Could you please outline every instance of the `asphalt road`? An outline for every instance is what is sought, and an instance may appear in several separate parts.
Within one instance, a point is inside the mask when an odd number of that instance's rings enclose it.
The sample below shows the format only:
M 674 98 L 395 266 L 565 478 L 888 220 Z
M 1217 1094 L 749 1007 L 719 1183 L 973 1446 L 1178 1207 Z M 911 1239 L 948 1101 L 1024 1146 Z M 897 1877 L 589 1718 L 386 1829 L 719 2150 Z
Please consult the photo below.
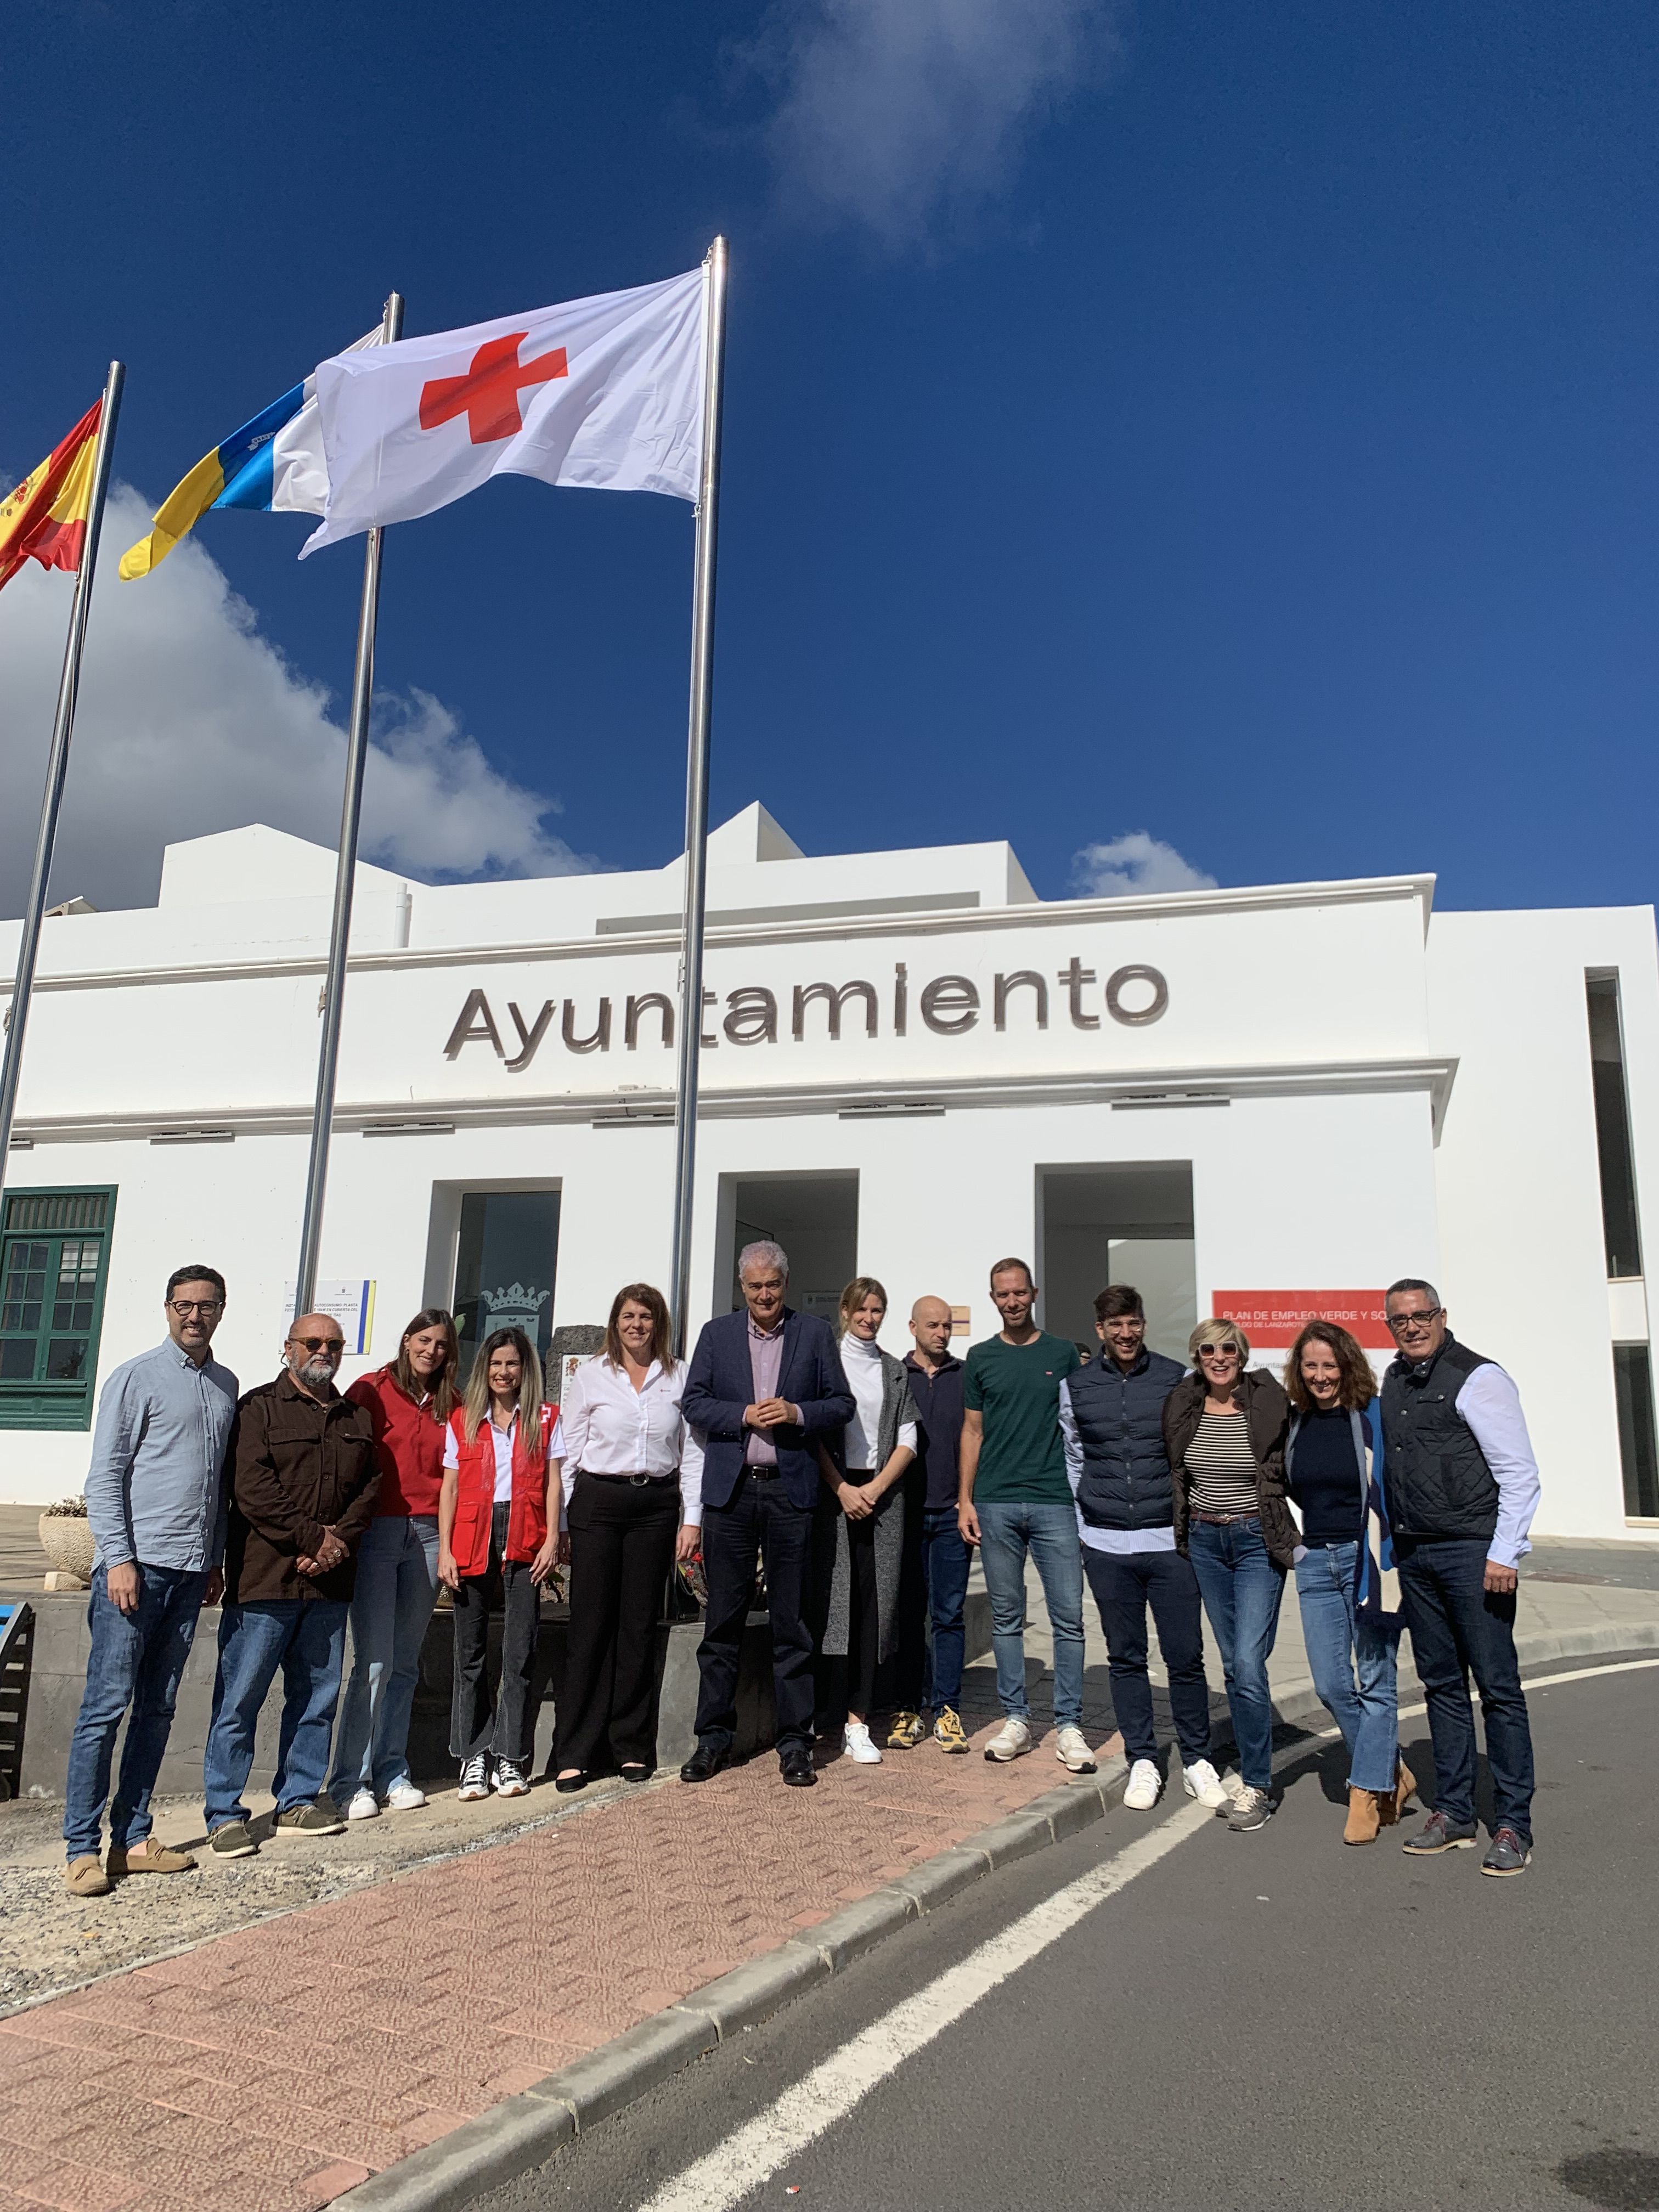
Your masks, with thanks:
M 1388 1840 L 1359 1850 L 1341 1846 L 1340 1752 L 1315 1747 L 1280 1769 L 1283 1807 L 1267 1830 L 1243 1838 L 1167 1799 L 1152 1816 L 1125 1813 L 988 1879 L 836 1978 L 562 2151 L 545 2168 L 478 2201 L 489 2212 L 647 2208 L 696 2165 L 698 2212 L 769 2204 L 804 2212 L 1005 2212 L 1012 2206 L 1268 2208 L 1285 2212 L 1376 2204 L 1539 2212 L 1555 2207 L 1659 2208 L 1659 1913 L 1655 1913 L 1653 1777 L 1659 1666 L 1620 1673 L 1599 1671 L 1531 1692 L 1540 1780 L 1534 1865 L 1507 1882 L 1482 1878 L 1473 1851 L 1414 1863 Z M 1121 1872 L 1173 1816 L 1167 1850 L 916 2049 L 902 2039 L 847 2114 L 806 2142 L 799 2084 L 830 2060 L 842 2069 L 913 2020 L 939 1978 L 1081 1877 Z M 721 2179 L 740 2143 L 775 2143 L 770 2168 L 747 2194 Z M 1402 1728 L 1413 1766 L 1431 1772 L 1424 1723 Z

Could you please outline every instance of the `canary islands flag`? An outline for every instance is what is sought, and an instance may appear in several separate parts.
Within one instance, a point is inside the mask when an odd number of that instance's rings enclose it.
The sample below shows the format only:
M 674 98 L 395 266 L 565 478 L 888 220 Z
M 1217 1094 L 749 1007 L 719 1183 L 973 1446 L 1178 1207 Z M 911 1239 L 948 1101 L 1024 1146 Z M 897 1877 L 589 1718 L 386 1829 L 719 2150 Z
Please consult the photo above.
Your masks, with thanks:
M 131 580 L 149 574 L 210 508 L 323 514 L 326 508 L 328 481 L 313 377 L 308 377 L 262 410 L 201 459 L 155 512 L 152 533 L 123 555 L 118 573 Z M 346 350 L 352 353 L 383 343 L 383 328 L 379 325 Z
M 75 572 L 79 568 L 85 537 L 102 402 L 101 398 L 28 477 L 0 499 L 0 587 L 31 557 L 45 567 Z

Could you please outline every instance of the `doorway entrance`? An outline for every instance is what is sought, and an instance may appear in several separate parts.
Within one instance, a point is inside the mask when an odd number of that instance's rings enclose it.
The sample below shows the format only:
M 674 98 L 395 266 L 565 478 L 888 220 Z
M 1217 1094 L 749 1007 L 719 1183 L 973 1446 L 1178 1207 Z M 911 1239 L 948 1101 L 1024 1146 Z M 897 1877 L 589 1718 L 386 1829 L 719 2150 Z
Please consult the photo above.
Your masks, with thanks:
M 1131 1284 L 1140 1291 L 1147 1316 L 1147 1341 L 1151 1348 L 1186 1363 L 1188 1339 L 1197 1321 L 1195 1259 L 1190 1162 L 1038 1167 L 1039 1279 L 1042 1291 L 1042 1325 L 1058 1335 L 1073 1339 L 1092 1355 L 1099 1351 L 1092 1304 L 1097 1292 L 1111 1284 Z
M 764 1238 L 781 1243 L 790 1259 L 788 1303 L 798 1310 L 835 1321 L 842 1289 L 857 1272 L 858 1174 L 854 1171 L 721 1178 L 721 1233 L 717 1257 L 715 1309 L 738 1310 L 743 1303 L 737 1276 L 737 1259 L 746 1244 Z
M 529 1337 L 544 1365 L 550 1350 L 561 1194 L 556 1190 L 477 1190 L 461 1192 L 453 1302 L 463 1377 L 468 1373 L 479 1346 L 495 1329 L 517 1326 Z

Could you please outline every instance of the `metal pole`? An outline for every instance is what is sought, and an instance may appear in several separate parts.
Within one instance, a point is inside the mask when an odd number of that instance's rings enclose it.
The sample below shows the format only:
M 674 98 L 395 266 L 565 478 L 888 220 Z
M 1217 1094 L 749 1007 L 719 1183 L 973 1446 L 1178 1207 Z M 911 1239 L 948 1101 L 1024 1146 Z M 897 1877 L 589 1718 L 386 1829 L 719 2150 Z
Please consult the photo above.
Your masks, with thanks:
M 295 1293 L 295 1317 L 308 1311 L 314 1296 L 328 1169 L 363 787 L 372 704 L 382 532 L 378 526 L 368 532 L 355 665 L 343 811 L 328 964 L 322 1012 L 323 1025 Z M 395 291 L 387 298 L 384 313 L 384 343 L 395 343 L 401 335 L 404 301 Z
M 25 1035 L 78 695 L 82 649 L 125 372 L 125 364 L 114 360 L 109 366 L 95 447 L 88 511 L 70 615 L 30 887 L 23 921 L 0 1077 L 0 1186 L 4 1183 L 19 1083 Z
M 728 241 L 721 235 L 713 242 L 704 265 L 706 287 L 702 473 L 696 512 L 686 795 L 685 872 L 675 1127 L 675 1188 L 671 1295 L 675 1350 L 684 1357 L 687 1334 L 694 1201 L 698 1073 L 702 1014 L 708 758 L 711 714 L 719 478 Z

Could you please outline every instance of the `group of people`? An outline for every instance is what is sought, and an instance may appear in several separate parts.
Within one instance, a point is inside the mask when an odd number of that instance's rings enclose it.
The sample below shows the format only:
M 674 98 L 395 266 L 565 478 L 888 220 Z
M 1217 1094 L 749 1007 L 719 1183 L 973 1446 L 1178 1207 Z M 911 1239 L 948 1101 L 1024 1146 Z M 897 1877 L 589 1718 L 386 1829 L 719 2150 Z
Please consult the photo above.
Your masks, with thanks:
M 1378 1395 L 1368 1360 L 1347 1331 L 1312 1321 L 1291 1350 L 1282 1389 L 1224 1317 L 1193 1332 L 1191 1370 L 1149 1350 L 1139 1293 L 1115 1285 L 1097 1298 L 1097 1358 L 1036 1326 L 1036 1284 L 1023 1260 L 999 1261 L 989 1284 L 1002 1328 L 957 1360 L 946 1301 L 917 1299 L 902 1361 L 879 1344 L 889 1301 L 873 1277 L 842 1292 L 837 1328 L 787 1306 L 787 1255 L 767 1240 L 740 1254 L 741 1309 L 705 1325 L 689 1363 L 676 1359 L 665 1301 L 643 1282 L 616 1294 L 599 1352 L 576 1368 L 556 1406 L 533 1343 L 516 1328 L 489 1335 L 462 1378 L 453 1317 L 434 1307 L 412 1318 L 390 1364 L 337 1390 L 344 1339 L 331 1316 L 297 1317 L 276 1378 L 245 1394 L 210 1351 L 228 1296 L 218 1271 L 192 1264 L 167 1281 L 166 1341 L 115 1370 L 101 1395 L 85 1493 L 95 1549 L 87 1683 L 69 1757 L 64 1832 L 70 1892 L 94 1896 L 121 1875 L 195 1865 L 152 1834 L 151 1802 L 201 1608 L 222 1604 L 204 1787 L 209 1851 L 234 1859 L 259 1848 L 246 1798 L 261 1708 L 283 1671 L 272 1836 L 314 1836 L 427 1804 L 407 1753 L 421 1651 L 441 1589 L 454 1608 L 451 1743 L 463 1801 L 527 1792 L 541 1590 L 562 1565 L 572 1577 L 564 1675 L 556 1702 L 555 1786 L 575 1793 L 600 1774 L 643 1783 L 655 1771 L 657 1632 L 672 1566 L 701 1558 L 707 1589 L 691 1784 L 711 1779 L 733 1756 L 742 1643 L 760 1577 L 770 1624 L 777 1758 L 787 1785 L 812 1786 L 820 1735 L 861 1765 L 932 1739 L 948 1755 L 969 1750 L 960 1709 L 970 1560 L 981 1555 L 1002 1716 L 984 1756 L 1010 1761 L 1033 1745 L 1024 1640 L 1028 1559 L 1038 1573 L 1053 1633 L 1054 1754 L 1074 1774 L 1096 1770 L 1083 1725 L 1085 1574 L 1108 1639 L 1113 1701 L 1130 1766 L 1125 1803 L 1150 1810 L 1162 1791 L 1148 1666 L 1148 1610 L 1163 1650 L 1185 1790 L 1249 1832 L 1273 1811 L 1268 1666 L 1285 1578 L 1294 1573 L 1315 1686 L 1344 1735 L 1350 1767 L 1346 1842 L 1367 1843 L 1401 1815 L 1417 1784 L 1399 1753 L 1395 1683 L 1399 1632 L 1409 1630 L 1434 1738 L 1437 1802 L 1407 1850 L 1428 1855 L 1476 1842 L 1469 1672 L 1481 1692 L 1497 1809 L 1486 1871 L 1518 1873 L 1530 1857 L 1531 1747 L 1513 1640 L 1516 1578 L 1539 1485 L 1513 1382 L 1455 1340 L 1431 1285 L 1404 1279 L 1387 1298 L 1398 1354 Z M 1200 1609 L 1220 1650 L 1240 1770 L 1231 1790 L 1212 1763 Z M 112 1801 L 112 1750 L 128 1721 Z

